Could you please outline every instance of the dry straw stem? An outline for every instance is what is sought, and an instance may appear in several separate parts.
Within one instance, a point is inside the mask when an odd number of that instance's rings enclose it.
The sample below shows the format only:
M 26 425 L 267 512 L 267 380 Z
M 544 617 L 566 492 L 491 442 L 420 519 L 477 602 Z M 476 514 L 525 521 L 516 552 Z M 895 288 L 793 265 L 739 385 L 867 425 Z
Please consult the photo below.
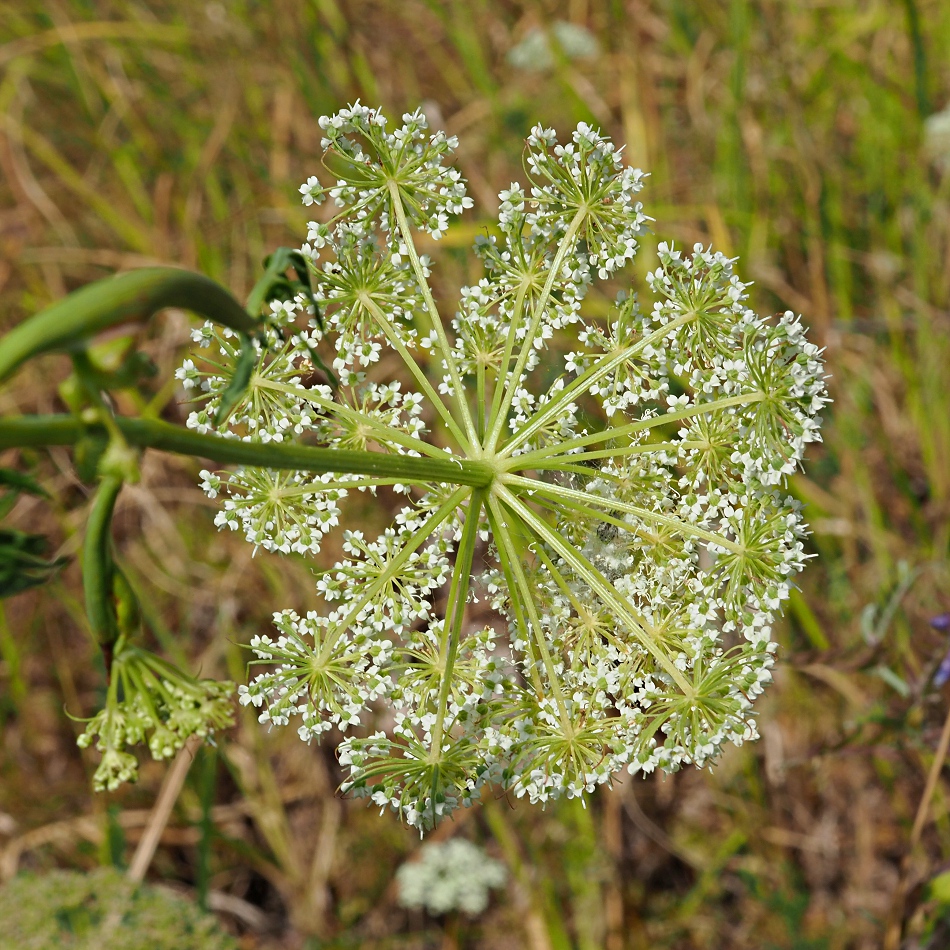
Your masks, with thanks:
M 111 22 L 104 21 L 68 24 L 0 45 L 0 66 L 4 66 L 18 58 L 32 55 L 43 50 L 62 44 L 68 46 L 94 40 L 130 40 L 138 42 L 145 40 L 157 43 L 180 44 L 188 39 L 188 31 L 180 27 L 151 23 Z
M 203 740 L 197 736 L 190 736 L 185 742 L 165 776 L 154 806 L 127 873 L 128 879 L 137 884 L 142 883 L 152 860 L 195 755 Z M 101 932 L 104 937 L 112 933 L 119 924 L 127 909 L 123 903 L 112 907 L 102 923 Z
M 884 950 L 898 950 L 901 938 L 906 900 L 910 890 L 922 877 L 926 872 L 926 868 L 915 864 L 916 852 L 921 840 L 921 835 L 926 824 L 931 803 L 950 748 L 950 709 L 948 709 L 939 740 L 936 752 L 927 776 L 925 787 L 918 806 L 908 845 L 908 849 L 902 861 L 900 878 L 888 918 L 888 923 L 884 941 Z
M 203 741 L 202 737 L 192 735 L 188 738 L 177 754 L 163 781 L 151 813 L 145 832 L 139 842 L 128 870 L 128 878 L 137 883 L 143 881 L 182 788 L 196 753 Z

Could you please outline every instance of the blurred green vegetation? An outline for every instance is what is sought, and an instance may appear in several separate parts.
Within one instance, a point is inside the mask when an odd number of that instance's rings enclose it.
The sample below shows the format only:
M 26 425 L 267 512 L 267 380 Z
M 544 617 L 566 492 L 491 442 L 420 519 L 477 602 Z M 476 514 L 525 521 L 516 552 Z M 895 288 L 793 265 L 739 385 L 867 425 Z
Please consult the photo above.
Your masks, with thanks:
M 222 933 L 215 919 L 166 887 L 137 888 L 114 868 L 100 868 L 90 874 L 58 870 L 41 875 L 21 874 L 0 890 L 0 947 L 21 950 L 236 950 L 236 941 Z
M 186 884 L 252 947 L 670 948 L 940 948 L 948 945 L 944 878 L 950 863 L 950 799 L 938 746 L 949 696 L 932 679 L 949 643 L 928 621 L 950 606 L 950 161 L 925 134 L 927 117 L 950 103 L 950 6 L 941 0 L 294 0 L 203 2 L 144 0 L 21 0 L 0 5 L 0 321 L 5 328 L 89 280 L 143 264 L 172 263 L 201 270 L 243 296 L 268 251 L 302 241 L 307 217 L 295 189 L 321 162 L 317 117 L 359 97 L 397 114 L 422 102 L 433 122 L 460 136 L 459 166 L 468 178 L 477 209 L 444 239 L 440 272 L 449 288 L 468 264 L 461 252 L 496 206 L 496 191 L 521 175 L 521 140 L 535 120 L 565 130 L 584 119 L 626 143 L 627 160 L 652 172 L 643 199 L 659 240 L 708 243 L 739 258 L 760 311 L 799 310 L 826 351 L 834 398 L 821 446 L 792 488 L 808 506 L 814 555 L 779 635 L 783 646 L 777 680 L 761 709 L 762 741 L 729 753 L 715 770 L 631 781 L 543 812 L 502 799 L 465 813 L 438 834 L 470 836 L 507 861 L 511 883 L 483 917 L 454 931 L 398 908 L 392 876 L 419 840 L 394 820 L 333 796 L 339 777 L 333 755 L 244 720 L 193 768 L 151 866 L 150 877 Z M 0 880 L 20 870 L 121 864 L 146 824 L 164 769 L 146 762 L 139 786 L 105 797 L 90 794 L 93 757 L 75 749 L 76 715 L 90 715 L 102 685 L 80 605 L 76 565 L 49 586 L 7 600 L 0 617 Z M 244 676 L 241 648 L 278 607 L 308 608 L 315 594 L 306 562 L 252 553 L 242 540 L 217 534 L 192 463 L 149 453 L 141 484 L 122 493 L 116 529 L 155 644 L 203 675 Z M 10 458 L 34 473 L 55 501 L 22 496 L 9 524 L 54 537 L 57 555 L 74 556 L 90 496 L 63 451 Z M 52 411 L 67 363 L 51 356 L 26 368 L 0 396 L 3 413 Z M 145 345 L 167 382 L 187 340 L 188 319 L 174 311 L 155 324 Z M 147 395 L 167 418 L 182 420 L 181 392 L 169 382 Z M 558 20 L 586 29 L 599 52 L 575 59 Z M 508 53 L 540 38 L 547 62 L 514 66 Z

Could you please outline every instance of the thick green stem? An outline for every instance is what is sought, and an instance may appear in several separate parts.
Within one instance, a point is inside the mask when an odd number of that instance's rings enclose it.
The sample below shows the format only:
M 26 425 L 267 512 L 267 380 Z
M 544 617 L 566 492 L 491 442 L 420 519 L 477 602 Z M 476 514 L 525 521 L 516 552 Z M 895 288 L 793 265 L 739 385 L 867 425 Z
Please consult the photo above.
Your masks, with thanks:
M 56 350 L 67 350 L 82 346 L 87 339 L 104 330 L 127 323 L 143 322 L 163 308 L 176 307 L 187 309 L 239 332 L 249 334 L 257 330 L 257 323 L 226 290 L 210 279 L 200 274 L 173 268 L 146 268 L 88 285 L 21 323 L 0 340 L 0 382 L 11 374 L 24 362 L 39 354 Z
M 87 524 L 83 552 L 83 582 L 87 616 L 92 632 L 105 655 L 107 672 L 111 666 L 111 654 L 119 633 L 114 611 L 112 595 L 111 520 L 117 498 L 123 483 L 119 477 L 109 476 L 101 480 L 91 508 Z
M 495 471 L 486 463 L 450 458 L 440 459 L 422 458 L 365 451 L 349 451 L 293 444 L 248 442 L 200 433 L 157 420 L 116 417 L 115 421 L 128 443 L 141 448 L 155 448 L 180 454 L 204 458 L 225 464 L 238 464 L 268 469 L 357 474 L 397 478 L 415 484 L 440 483 L 484 487 L 490 486 Z M 104 431 L 99 427 L 86 427 L 71 415 L 27 416 L 0 420 L 0 449 L 74 444 L 91 431 Z

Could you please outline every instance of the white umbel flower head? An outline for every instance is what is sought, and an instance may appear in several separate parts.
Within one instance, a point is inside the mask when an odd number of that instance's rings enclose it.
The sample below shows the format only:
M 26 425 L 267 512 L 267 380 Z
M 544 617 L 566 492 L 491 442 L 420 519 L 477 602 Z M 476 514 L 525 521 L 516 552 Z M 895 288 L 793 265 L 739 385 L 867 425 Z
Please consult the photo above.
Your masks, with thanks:
M 336 217 L 311 224 L 304 250 L 312 265 L 319 316 L 303 297 L 276 308 L 247 391 L 224 423 L 215 417 L 237 342 L 207 327 L 195 334 L 201 348 L 179 371 L 183 383 L 206 400 L 191 425 L 259 443 L 316 443 L 333 450 L 320 472 L 249 469 L 201 475 L 208 494 L 223 501 L 218 521 L 267 551 L 315 555 L 328 532 L 344 530 L 341 555 L 316 581 L 326 610 L 300 617 L 291 608 L 276 614 L 278 637 L 257 636 L 251 646 L 266 668 L 240 694 L 271 725 L 293 724 L 307 742 L 338 728 L 347 789 L 424 830 L 495 783 L 533 802 L 584 795 L 622 770 L 645 773 L 711 763 L 725 745 L 756 738 L 753 703 L 770 679 L 775 647 L 771 627 L 806 559 L 801 511 L 784 486 L 819 433 L 819 413 L 826 401 L 820 354 L 793 313 L 764 318 L 752 311 L 732 260 L 699 244 L 689 253 L 662 243 L 642 293 L 622 292 L 606 320 L 586 315 L 583 300 L 594 281 L 621 276 L 648 221 L 638 199 L 645 179 L 600 132 L 582 123 L 563 144 L 553 130 L 535 127 L 527 143 L 528 182 L 502 191 L 497 234 L 475 245 L 485 271 L 446 316 L 430 290 L 431 262 L 415 249 L 418 231 L 441 237 L 450 217 L 471 205 L 459 174 L 444 164 L 455 144 L 414 112 L 393 130 L 379 111 L 358 104 L 321 120 L 334 184 L 312 178 L 300 189 L 306 206 L 331 198 Z M 374 538 L 346 517 L 354 493 L 384 493 L 397 508 L 391 526 Z M 477 599 L 496 612 L 488 627 L 472 622 L 470 606 Z M 380 706 L 389 707 L 387 730 L 369 731 Z
M 490 891 L 503 885 L 507 877 L 504 865 L 488 856 L 483 849 L 465 839 L 455 838 L 443 843 L 429 843 L 422 846 L 418 858 L 401 866 L 396 875 L 399 888 L 399 902 L 407 908 L 422 908 L 435 917 L 457 910 L 474 917 L 483 912 L 488 904 Z

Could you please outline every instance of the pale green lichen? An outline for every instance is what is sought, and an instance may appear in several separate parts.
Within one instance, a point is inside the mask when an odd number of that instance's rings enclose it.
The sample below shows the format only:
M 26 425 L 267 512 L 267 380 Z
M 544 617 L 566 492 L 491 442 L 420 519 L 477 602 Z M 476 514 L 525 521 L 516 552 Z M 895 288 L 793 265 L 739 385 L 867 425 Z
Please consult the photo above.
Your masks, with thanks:
M 104 868 L 88 873 L 58 870 L 43 874 L 21 874 L 0 889 L 0 950 L 236 950 L 237 942 L 222 931 L 214 917 L 200 910 L 196 905 L 165 888 L 135 884 L 115 869 Z

